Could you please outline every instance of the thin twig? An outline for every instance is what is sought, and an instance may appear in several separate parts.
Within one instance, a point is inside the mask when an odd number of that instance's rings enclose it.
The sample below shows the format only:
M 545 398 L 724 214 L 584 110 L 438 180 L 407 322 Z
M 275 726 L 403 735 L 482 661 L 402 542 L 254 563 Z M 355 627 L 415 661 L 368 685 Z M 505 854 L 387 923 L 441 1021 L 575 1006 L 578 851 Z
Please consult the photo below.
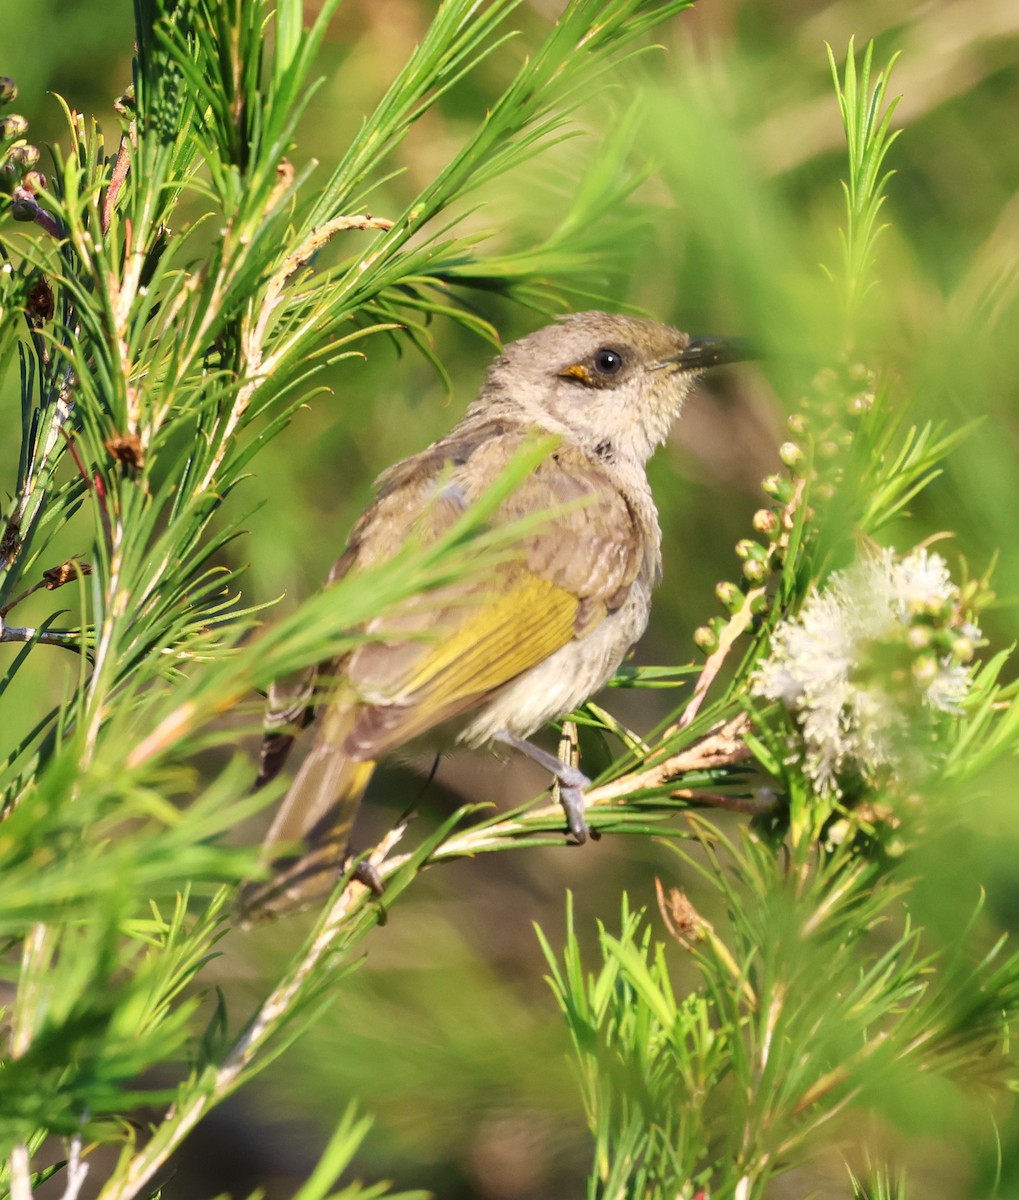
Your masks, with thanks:
M 43 645 L 58 646 L 78 651 L 81 649 L 81 633 L 76 631 L 62 631 L 42 630 L 36 627 L 19 627 L 7 625 L 0 618 L 0 642 L 13 642 L 22 643 L 34 641 Z
M 744 714 L 740 714 L 684 750 L 646 769 L 635 771 L 587 792 L 586 799 L 589 806 L 600 806 L 630 795 L 639 790 L 658 790 L 687 773 L 737 764 L 752 757 L 742 737 L 749 727 L 749 718 Z
M 371 230 L 387 232 L 394 227 L 395 221 L 386 218 L 375 217 L 368 213 L 352 216 L 337 216 L 314 230 L 298 249 L 288 256 L 274 278 L 280 278 L 285 281 L 302 266 L 337 233 L 350 230 L 367 231 Z
M 9 1158 L 9 1189 L 10 1200 L 33 1200 L 33 1193 L 31 1183 L 31 1172 L 29 1152 L 26 1146 L 19 1144 L 12 1149 Z
M 80 1134 L 75 1134 L 70 1143 L 68 1160 L 65 1167 L 66 1175 L 65 1189 L 61 1200 L 77 1200 L 89 1170 L 88 1164 L 81 1161 L 82 1145 L 82 1139 Z
M 307 263 L 314 254 L 338 232 L 349 230 L 373 230 L 388 231 L 395 224 L 391 220 L 363 214 L 355 216 L 338 216 L 314 230 L 296 250 L 288 256 L 268 281 L 254 322 L 244 321 L 241 332 L 244 383 L 239 387 L 217 434 L 218 444 L 204 475 L 195 490 L 197 495 L 212 488 L 227 449 L 257 390 L 272 373 L 275 365 L 272 355 L 268 361 L 264 355 L 266 337 L 272 320 L 283 299 L 286 287 L 294 273 Z M 277 347 L 276 356 L 280 355 L 282 347 Z
M 686 773 L 733 765 L 749 758 L 750 753 L 741 737 L 750 723 L 745 714 L 740 714 L 683 751 L 650 768 L 635 771 L 585 792 L 585 811 L 603 810 L 616 802 L 624 801 L 638 791 L 660 790 Z M 468 829 L 444 841 L 431 855 L 430 862 L 470 856 L 505 846 L 507 842 L 534 832 L 527 819 L 513 818 Z M 725 798 L 695 789 L 676 788 L 669 793 L 670 797 L 702 802 L 713 807 L 731 807 L 735 810 L 754 813 L 771 810 L 771 800 L 764 805 L 734 797 Z M 379 866 L 380 876 L 386 880 L 411 859 L 409 854 L 387 860 Z M 529 818 L 539 818 L 560 811 L 557 804 L 551 803 L 529 811 Z
M 707 658 L 695 685 L 690 700 L 674 729 L 678 731 L 687 727 L 694 721 L 710 687 L 717 676 L 737 639 L 749 628 L 754 616 L 754 607 L 759 597 L 766 593 L 766 586 L 760 585 L 749 590 L 744 596 L 742 605 L 730 618 L 721 633 L 718 647 Z

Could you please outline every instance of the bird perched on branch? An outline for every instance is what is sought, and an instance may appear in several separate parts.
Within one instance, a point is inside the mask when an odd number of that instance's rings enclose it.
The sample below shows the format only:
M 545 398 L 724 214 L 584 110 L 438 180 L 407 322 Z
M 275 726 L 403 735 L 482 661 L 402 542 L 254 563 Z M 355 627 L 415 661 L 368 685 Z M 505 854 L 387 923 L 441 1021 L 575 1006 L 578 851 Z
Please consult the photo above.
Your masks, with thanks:
M 461 582 L 449 584 L 381 614 L 367 625 L 365 641 L 343 658 L 323 664 L 292 692 L 271 694 L 258 786 L 277 775 L 300 729 L 317 720 L 316 739 L 271 825 L 263 850 L 273 878 L 248 888 L 247 911 L 272 911 L 307 902 L 333 886 L 348 852 L 351 825 L 377 760 L 397 750 L 502 744 L 527 754 L 558 779 L 569 835 L 578 843 L 589 836 L 582 794 L 589 781 L 575 768 L 527 741 L 530 733 L 576 708 L 605 684 L 647 626 L 652 588 L 661 570 L 661 531 L 644 464 L 664 440 L 695 378 L 708 367 L 749 357 L 744 342 L 691 336 L 650 320 L 597 312 L 575 314 L 504 347 L 468 412 L 446 437 L 392 467 L 377 480 L 377 496 L 356 524 L 328 583 L 390 560 L 412 537 L 427 544 L 447 532 L 536 436 L 553 437 L 553 448 L 500 506 L 488 524 L 509 525 L 534 516 L 508 555 Z

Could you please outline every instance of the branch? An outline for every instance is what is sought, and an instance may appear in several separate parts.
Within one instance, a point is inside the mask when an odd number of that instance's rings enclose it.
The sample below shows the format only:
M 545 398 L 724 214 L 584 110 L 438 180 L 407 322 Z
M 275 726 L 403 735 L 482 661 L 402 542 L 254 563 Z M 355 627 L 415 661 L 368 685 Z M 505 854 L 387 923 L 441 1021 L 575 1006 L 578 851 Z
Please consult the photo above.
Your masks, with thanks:
M 306 953 L 288 972 L 260 1006 L 213 1076 L 211 1085 L 180 1108 L 174 1106 L 169 1110 L 149 1143 L 130 1160 L 122 1177 L 110 1181 L 99 1194 L 98 1200 L 133 1200 L 210 1109 L 220 1102 L 236 1088 L 262 1048 L 279 1032 L 312 980 L 315 970 L 331 954 L 343 937 L 349 934 L 349 920 L 372 893 L 364 886 L 351 880 L 332 901 Z M 376 870 L 403 836 L 407 826 L 402 823 L 383 838 L 365 861 Z M 374 924 L 381 919 L 381 908 L 371 914 Z

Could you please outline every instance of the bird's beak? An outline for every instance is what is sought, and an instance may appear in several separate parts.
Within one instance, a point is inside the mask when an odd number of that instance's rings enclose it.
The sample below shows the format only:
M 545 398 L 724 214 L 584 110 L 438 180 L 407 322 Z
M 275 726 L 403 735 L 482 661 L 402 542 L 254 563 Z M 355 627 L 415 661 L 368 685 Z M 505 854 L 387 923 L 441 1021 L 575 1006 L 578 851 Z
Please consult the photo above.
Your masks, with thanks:
M 680 353 L 655 365 L 659 367 L 673 366 L 681 371 L 700 371 L 718 365 L 749 360 L 757 356 L 752 343 L 746 338 L 726 338 L 709 336 L 691 339 Z

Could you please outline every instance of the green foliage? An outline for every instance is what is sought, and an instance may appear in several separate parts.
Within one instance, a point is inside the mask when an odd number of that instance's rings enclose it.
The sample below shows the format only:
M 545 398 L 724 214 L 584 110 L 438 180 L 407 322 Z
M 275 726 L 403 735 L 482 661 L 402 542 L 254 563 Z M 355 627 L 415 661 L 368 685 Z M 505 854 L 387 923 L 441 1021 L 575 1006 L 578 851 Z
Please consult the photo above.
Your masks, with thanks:
M 920 933 L 901 917 L 908 886 L 845 849 L 789 869 L 767 844 L 750 836 L 733 845 L 707 823 L 700 824 L 708 866 L 695 855 L 682 855 L 725 913 L 726 932 L 716 929 L 678 888 L 659 892 L 663 917 L 698 978 L 698 986 L 677 995 L 675 949 L 654 940 L 645 917 L 624 905 L 618 936 L 599 925 L 600 969 L 587 973 L 571 916 L 562 957 L 542 938 L 553 987 L 574 1044 L 587 1118 L 596 1146 L 589 1196 L 668 1197 L 704 1189 L 706 1196 L 762 1196 L 771 1177 L 798 1168 L 820 1144 L 848 1140 L 862 1108 L 888 1111 L 888 1096 L 916 1093 L 916 1079 L 934 1075 L 990 1095 L 1015 1076 L 1006 1034 L 1019 1006 L 1019 955 L 1003 959 L 1000 942 L 982 958 L 966 948 L 934 955 L 922 952 Z
M 1019 957 L 981 929 L 983 903 L 942 943 L 915 922 L 924 901 L 914 876 L 917 849 L 954 821 L 949 807 L 966 793 L 962 778 L 976 782 L 1017 752 L 1015 687 L 1001 682 L 1006 653 L 974 671 L 969 699 L 924 748 L 876 786 L 856 777 L 832 792 L 818 787 L 799 744 L 801 717 L 754 703 L 755 675 L 779 619 L 800 608 L 862 539 L 892 525 L 938 476 L 943 462 L 974 429 L 907 426 L 889 381 L 878 371 L 843 362 L 819 376 L 790 422 L 794 437 L 779 451 L 790 475 L 765 481 L 776 503 L 753 518 L 760 540 L 739 543 L 745 580 L 718 588 L 731 616 L 704 628 L 700 643 L 717 661 L 753 622 L 758 634 L 718 698 L 696 715 L 699 696 L 667 718 L 664 740 L 633 752 L 671 788 L 695 732 L 715 729 L 742 702 L 754 716 L 746 741 L 761 768 L 779 783 L 785 798 L 731 839 L 714 820 L 690 818 L 700 853 L 671 844 L 689 875 L 700 878 L 697 906 L 682 889 L 657 886 L 662 919 L 688 961 L 680 964 L 625 898 L 618 936 L 599 921 L 600 968 L 588 971 L 570 908 L 565 950 L 560 955 L 542 935 L 552 987 L 569 1028 L 596 1157 L 590 1197 L 763 1197 L 773 1176 L 797 1170 L 824 1146 L 844 1144 L 853 1162 L 867 1144 L 858 1131 L 863 1113 L 903 1123 L 903 1106 L 913 1105 L 915 1128 L 946 1127 L 972 1104 L 989 1104 L 1018 1086 L 1010 1032 L 1019 1013 Z M 842 80 L 828 49 L 850 152 L 841 278 L 848 346 L 856 348 L 860 306 L 874 281 L 876 219 L 890 174 L 880 167 L 896 135 L 888 129 L 895 102 L 885 106 L 887 70 L 870 83 L 873 46 L 867 46 L 858 82 L 852 44 Z M 905 1196 L 906 1176 L 880 1166 L 864 1184 L 849 1170 L 853 1196 Z M 922 646 L 934 635 L 935 608 L 968 631 L 951 602 L 931 595 L 910 610 L 923 625 Z M 804 627 L 832 657 L 844 653 L 830 610 Z M 971 581 L 960 595 L 968 613 L 986 599 L 985 584 Z M 933 1078 L 945 1081 L 941 1113 L 915 1081 Z M 864 687 L 867 669 L 857 663 L 850 686 Z M 724 930 L 702 915 L 702 906 L 724 916 Z M 848 735 L 845 711 L 828 737 Z M 775 577 L 771 603 L 765 601 L 768 576 Z M 737 781 L 723 771 L 714 786 Z
M 648 308 L 687 327 L 731 324 L 757 336 L 776 393 L 796 398 L 779 470 L 767 451 L 766 503 L 737 547 L 743 577 L 717 586 L 724 610 L 697 634 L 708 665 L 683 663 L 672 628 L 666 663 L 625 667 L 612 703 L 577 714 L 593 829 L 628 834 L 633 856 L 658 853 L 649 834 L 668 836 L 667 869 L 696 879 L 696 901 L 663 888 L 663 916 L 679 947 L 659 943 L 646 917 L 625 906 L 618 934 L 601 920 L 597 967 L 586 975 L 582 917 L 571 917 L 564 951 L 543 944 L 573 1047 L 594 1154 L 589 1196 L 750 1196 L 838 1145 L 850 1161 L 849 1195 L 904 1196 L 906 1174 L 880 1163 L 889 1134 L 963 1129 L 972 1162 L 989 1155 L 972 1113 L 1017 1086 L 1006 1034 L 1016 1014 L 1019 967 L 1002 940 L 994 905 L 959 885 L 946 917 L 923 891 L 923 868 L 973 834 L 973 808 L 1010 793 L 1019 718 L 1007 652 L 975 668 L 969 700 L 916 751 L 927 767 L 883 782 L 844 778 L 839 794 L 820 794 L 806 773 L 796 715 L 751 693 L 775 629 L 877 536 L 910 544 L 966 513 L 978 572 L 1000 542 L 1004 588 L 1016 589 L 1007 470 L 994 470 L 1006 441 L 973 419 L 1007 400 L 1015 288 L 991 237 L 954 281 L 931 286 L 921 254 L 912 259 L 890 179 L 890 152 L 908 154 L 873 46 L 829 61 L 849 152 L 841 218 L 835 181 L 813 182 L 755 159 L 747 129 L 781 89 L 761 83 L 787 32 L 748 11 L 741 58 L 709 70 L 673 49 L 662 72 L 635 58 L 653 30 L 686 41 L 685 0 L 573 0 L 549 29 L 513 0 L 438 4 L 360 124 L 332 97 L 329 121 L 353 126 L 324 182 L 299 148 L 329 85 L 313 81 L 342 8 L 328 0 L 305 27 L 302 3 L 136 0 L 134 86 L 119 100 L 116 148 L 70 96 L 44 180 L 23 131 L 0 140 L 0 376 L 10 431 L 0 542 L 1 696 L 11 717 L 0 751 L 0 926 L 12 999 L 0 1102 L 4 1189 L 24 1200 L 48 1137 L 66 1144 L 65 1195 L 77 1195 L 92 1146 L 115 1143 L 121 1155 L 97 1186 L 105 1200 L 160 1194 L 166 1163 L 208 1113 L 274 1061 L 302 1062 L 292 1102 L 321 1113 L 314 1071 L 378 1080 L 378 1125 L 421 1111 L 422 1075 L 403 1059 L 415 1001 L 442 1007 L 443 988 L 400 977 L 359 1004 L 353 955 L 388 911 L 404 920 L 453 859 L 530 860 L 562 842 L 560 810 L 548 802 L 493 813 L 475 799 L 421 831 L 398 826 L 372 855 L 388 885 L 381 904 L 342 886 L 311 928 L 291 925 L 263 998 L 240 994 L 221 962 L 235 887 L 257 867 L 230 836 L 274 795 L 247 796 L 252 769 L 237 743 L 258 729 L 260 688 L 352 646 L 370 615 L 478 569 L 506 549 L 484 518 L 548 447 L 529 450 L 450 536 L 290 608 L 266 609 L 276 569 L 289 580 L 296 558 L 312 578 L 338 548 L 342 506 L 357 506 L 346 468 L 374 440 L 378 469 L 440 430 L 408 397 L 429 387 L 416 360 L 377 376 L 383 333 L 441 369 L 459 330 L 490 343 L 521 318 L 506 300 L 546 313 L 576 302 Z M 667 584 L 699 615 L 725 540 L 722 499 L 752 500 L 724 479 L 702 512 L 664 476 L 658 491 L 669 546 Z M 436 1110 L 511 1089 L 489 1084 L 467 991 L 450 1004 L 443 1036 L 477 1073 L 463 1087 L 427 1087 Z M 378 1196 L 385 1187 L 337 1184 L 366 1145 L 367 1123 L 348 1110 L 299 1196 Z M 341 991 L 337 1008 L 386 1036 L 344 1036 L 330 1056 L 294 1047 Z M 542 1068 L 553 1036 L 521 1020 L 509 999 L 496 1010 L 521 1061 L 513 1083 Z M 992 642 L 998 617 L 980 579 L 964 581 L 958 610 L 938 617 L 958 631 L 981 605 Z M 638 734 L 615 711 L 615 702 L 666 697 Z M 522 906 L 513 892 L 491 903 L 486 945 Z M 880 1129 L 872 1168 L 853 1124 Z M 526 892 L 555 892 L 536 867 Z M 37 683 L 59 657 L 60 686 Z M 433 140 L 424 171 L 411 148 Z M 336 72 L 353 96 L 355 64 Z
M 876 222 L 886 197 L 886 188 L 892 172 L 881 170 L 888 152 L 901 130 L 891 130 L 890 125 L 898 100 L 885 103 L 888 78 L 898 55 L 892 56 L 885 70 L 878 73 L 872 89 L 870 82 L 874 43 L 866 47 L 858 80 L 854 44 L 851 37 L 843 79 L 839 79 L 837 62 L 831 47 L 826 48 L 847 138 L 849 179 L 843 182 L 847 213 L 841 239 L 843 253 L 842 278 L 847 309 L 851 315 L 874 282 L 870 279 L 874 264 L 874 246 L 881 229 Z

